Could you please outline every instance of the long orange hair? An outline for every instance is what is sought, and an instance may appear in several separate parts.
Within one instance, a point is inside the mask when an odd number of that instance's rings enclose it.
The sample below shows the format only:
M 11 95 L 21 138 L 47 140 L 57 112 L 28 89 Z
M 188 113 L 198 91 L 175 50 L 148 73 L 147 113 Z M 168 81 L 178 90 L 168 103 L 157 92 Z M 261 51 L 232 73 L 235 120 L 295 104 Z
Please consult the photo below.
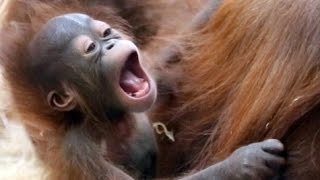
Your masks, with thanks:
M 241 145 L 267 138 L 284 138 L 290 127 L 294 126 L 304 114 L 308 112 L 320 102 L 320 2 L 316 0 L 226 0 L 215 15 L 202 30 L 192 35 L 192 47 L 184 58 L 185 74 L 178 93 L 180 106 L 174 118 L 185 118 L 184 126 L 193 128 L 186 132 L 193 139 L 190 143 L 195 143 L 200 139 L 196 136 L 205 135 L 207 139 L 202 150 L 199 154 L 198 161 L 193 161 L 194 165 L 200 168 L 225 157 Z M 199 119 L 187 118 L 189 117 L 202 117 Z

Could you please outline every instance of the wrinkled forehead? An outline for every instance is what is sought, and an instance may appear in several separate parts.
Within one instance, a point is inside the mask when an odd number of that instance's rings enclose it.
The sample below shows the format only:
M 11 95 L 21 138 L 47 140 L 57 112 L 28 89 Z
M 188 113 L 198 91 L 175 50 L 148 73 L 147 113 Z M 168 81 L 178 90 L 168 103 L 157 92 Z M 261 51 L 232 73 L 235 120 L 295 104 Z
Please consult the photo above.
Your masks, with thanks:
M 90 23 L 92 22 L 92 18 L 84 14 L 72 13 L 73 14 L 68 14 L 56 17 L 50 20 L 47 24 L 47 28 L 44 28 L 44 31 L 51 31 L 49 32 L 57 35 L 57 36 L 69 39 L 74 37 L 80 34 L 80 33 L 84 33 L 90 31 Z
M 91 30 L 91 24 L 93 20 L 90 16 L 84 14 L 74 13 L 70 13 L 72 14 L 67 14 L 55 17 L 48 21 L 43 27 L 35 36 L 29 46 L 31 51 L 36 50 L 40 52 L 45 52 L 50 50 L 58 50 L 58 51 L 62 50 L 69 45 L 74 38 L 82 34 L 90 34 Z
M 42 44 L 44 44 L 61 47 L 63 45 L 69 44 L 71 40 L 80 35 L 81 34 L 90 34 L 91 27 L 90 23 L 94 20 L 89 16 L 84 14 L 74 13 L 70 13 L 72 14 L 67 14 L 55 17 L 48 21 L 39 32 L 35 36 L 31 45 L 32 47 L 32 44 L 39 46 Z

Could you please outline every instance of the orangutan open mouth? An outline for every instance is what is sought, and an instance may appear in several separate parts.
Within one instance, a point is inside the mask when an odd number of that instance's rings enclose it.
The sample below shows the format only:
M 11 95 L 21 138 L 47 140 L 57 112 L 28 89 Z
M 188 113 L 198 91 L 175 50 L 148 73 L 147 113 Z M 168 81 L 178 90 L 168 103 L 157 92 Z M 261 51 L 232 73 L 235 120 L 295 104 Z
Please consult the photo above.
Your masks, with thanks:
M 148 79 L 146 74 L 140 65 L 138 53 L 136 51 L 130 54 L 125 62 L 120 75 L 120 83 L 119 81 L 120 86 L 125 93 L 131 97 L 135 98 L 139 98 L 143 97 L 147 95 L 150 89 L 150 83 Z

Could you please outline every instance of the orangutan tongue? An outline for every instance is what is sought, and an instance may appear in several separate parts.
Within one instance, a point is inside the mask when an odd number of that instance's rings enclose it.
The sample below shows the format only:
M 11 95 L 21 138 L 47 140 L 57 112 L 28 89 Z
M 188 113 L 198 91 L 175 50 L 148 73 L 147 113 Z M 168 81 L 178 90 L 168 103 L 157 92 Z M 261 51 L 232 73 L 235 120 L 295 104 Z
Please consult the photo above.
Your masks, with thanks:
M 120 79 L 120 85 L 121 87 L 126 93 L 131 94 L 132 94 L 144 89 L 145 87 L 145 83 L 146 83 L 144 79 L 138 77 L 131 71 L 127 69 L 123 72 L 122 72 Z

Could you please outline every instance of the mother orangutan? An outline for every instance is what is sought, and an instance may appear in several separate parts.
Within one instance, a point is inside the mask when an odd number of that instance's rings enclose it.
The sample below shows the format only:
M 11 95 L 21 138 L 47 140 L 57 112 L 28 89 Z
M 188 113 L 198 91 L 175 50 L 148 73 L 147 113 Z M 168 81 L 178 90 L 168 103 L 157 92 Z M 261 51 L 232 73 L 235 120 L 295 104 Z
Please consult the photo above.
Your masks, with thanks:
M 160 175 L 170 175 L 196 169 L 201 169 L 225 157 L 238 147 L 244 144 L 269 138 L 277 138 L 283 141 L 287 150 L 288 165 L 283 174 L 284 179 L 320 179 L 320 154 L 316 152 L 320 147 L 320 18 L 320 0 L 224 0 L 213 16 L 200 31 L 190 33 L 186 45 L 179 61 L 172 61 L 168 60 L 163 64 L 164 68 L 173 69 L 167 74 L 171 76 L 181 67 L 184 73 L 176 74 L 177 82 L 168 94 L 168 88 L 162 92 L 157 105 L 152 113 L 154 121 L 163 121 L 170 130 L 174 131 L 176 141 L 172 143 L 160 137 L 161 150 L 160 165 Z M 170 82 L 160 82 L 165 85 Z

